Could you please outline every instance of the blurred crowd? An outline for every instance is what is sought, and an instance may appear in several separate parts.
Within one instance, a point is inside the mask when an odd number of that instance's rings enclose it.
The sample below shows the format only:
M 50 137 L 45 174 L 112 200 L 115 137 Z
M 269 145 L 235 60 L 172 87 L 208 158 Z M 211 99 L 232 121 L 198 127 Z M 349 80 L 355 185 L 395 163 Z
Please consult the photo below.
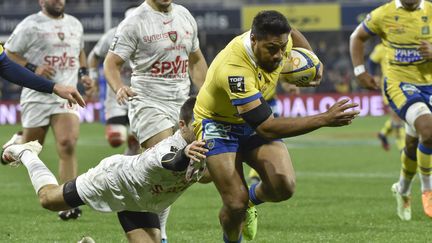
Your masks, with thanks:
M 328 93 L 332 92 L 345 93 L 360 91 L 352 72 L 352 67 L 349 55 L 349 36 L 352 31 L 336 31 L 330 32 L 326 32 L 307 32 L 303 33 L 311 43 L 317 55 L 321 60 L 324 65 L 324 76 L 322 84 L 317 88 L 311 89 L 307 89 L 303 92 L 324 92 Z M 204 32 L 200 32 L 201 49 L 209 64 L 220 50 L 236 35 L 241 33 L 211 33 L 210 31 Z M 319 2 L 370 2 L 371 0 L 286 0 L 212 0 L 204 1 L 198 0 L 202 4 L 231 2 L 232 4 L 236 2 L 257 3 L 268 3 Z M 13 1 L 0 1 L 0 11 L 7 13 L 9 11 L 1 11 L 9 8 L 18 9 L 25 9 L 28 14 L 30 8 L 35 8 L 34 12 L 39 10 L 38 2 L 34 0 L 15 0 Z M 8 82 L 0 82 L 0 100 L 18 100 L 21 88 Z M 101 7 L 105 0 L 67 0 L 67 8 L 84 9 L 88 9 L 94 7 Z M 138 1 L 128 0 L 112 0 L 114 10 L 117 5 L 122 7 Z M 186 5 L 191 4 L 197 0 L 175 0 L 175 2 Z M 93 47 L 96 42 L 86 42 L 86 49 L 88 53 Z M 387 0 L 373 0 L 375 2 L 380 1 L 384 2 Z M 371 49 L 374 43 L 367 48 Z

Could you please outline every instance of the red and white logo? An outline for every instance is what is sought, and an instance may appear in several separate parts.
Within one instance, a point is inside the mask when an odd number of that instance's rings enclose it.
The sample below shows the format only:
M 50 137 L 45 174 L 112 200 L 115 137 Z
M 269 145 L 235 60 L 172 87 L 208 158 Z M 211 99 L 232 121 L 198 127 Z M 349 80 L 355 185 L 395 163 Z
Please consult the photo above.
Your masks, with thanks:
M 171 41 L 175 43 L 177 39 L 177 32 L 175 31 L 171 31 L 169 32 L 168 33 L 169 37 L 171 40 Z
M 58 32 L 57 35 L 61 41 L 63 41 L 65 37 L 65 34 L 62 32 Z

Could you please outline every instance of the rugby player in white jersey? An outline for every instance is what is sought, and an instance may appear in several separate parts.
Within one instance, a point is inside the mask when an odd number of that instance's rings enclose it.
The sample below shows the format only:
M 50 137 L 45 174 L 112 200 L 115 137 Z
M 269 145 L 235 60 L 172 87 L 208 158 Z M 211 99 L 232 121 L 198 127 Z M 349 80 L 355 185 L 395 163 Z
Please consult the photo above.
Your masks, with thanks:
M 94 83 L 89 77 L 87 73 L 86 55 L 83 49 L 84 45 L 83 38 L 83 28 L 80 22 L 74 17 L 64 13 L 65 0 L 38 0 L 42 10 L 25 18 L 16 28 L 5 45 L 6 52 L 9 58 L 39 75 L 61 84 L 76 87 L 79 78 L 89 92 L 94 87 Z M 21 95 L 21 118 L 23 129 L 23 142 L 37 140 L 43 144 L 48 128 L 52 126 L 59 158 L 59 177 L 62 182 L 68 181 L 76 177 L 77 173 L 76 144 L 79 132 L 79 114 L 76 105 L 70 105 L 65 101 L 54 95 L 39 92 L 24 88 Z M 81 213 L 79 208 L 59 213 L 61 219 L 77 218 Z
M 16 165 L 22 162 L 27 169 L 34 188 L 43 207 L 53 211 L 64 210 L 86 204 L 93 209 L 102 212 L 109 212 L 126 210 L 141 211 L 144 215 L 149 214 L 147 224 L 151 228 L 159 228 L 159 222 L 156 213 L 160 212 L 170 205 L 191 185 L 198 180 L 205 169 L 205 154 L 208 150 L 204 147 L 205 141 L 194 141 L 195 137 L 192 128 L 192 110 L 197 98 L 189 98 L 181 108 L 178 124 L 179 128 L 175 134 L 163 140 L 151 148 L 138 155 L 133 156 L 115 155 L 104 159 L 95 167 L 74 179 L 59 186 L 55 177 L 38 157 L 37 153 L 41 151 L 41 146 L 36 142 L 8 146 L 1 156 L 3 160 Z M 143 234 L 139 242 L 152 242 L 157 243 L 161 241 L 159 232 L 150 231 L 150 234 Z M 131 227 L 130 222 L 126 220 L 121 221 L 123 228 Z
M 104 62 L 104 72 L 108 82 L 116 94 L 119 102 L 124 103 L 128 100 L 129 110 L 128 114 L 132 133 L 137 137 L 142 148 L 149 148 L 163 139 L 173 134 L 176 128 L 176 120 L 181 104 L 187 99 L 190 89 L 189 73 L 193 82 L 199 89 L 203 84 L 207 70 L 207 65 L 199 47 L 197 24 L 188 10 L 182 6 L 172 3 L 172 0 L 147 0 L 119 25 L 108 54 Z M 121 68 L 126 60 L 130 60 L 132 69 L 131 88 L 121 82 L 120 73 Z M 144 232 L 138 221 L 136 223 L 136 227 L 127 232 L 128 238 L 132 241 L 138 241 Z M 134 223 L 133 219 L 138 218 L 136 212 L 122 212 L 118 214 L 120 220 L 125 218 Z M 168 212 L 166 210 L 160 218 L 162 235 L 164 233 L 164 226 Z
M 112 147 L 117 147 L 121 145 L 125 142 L 127 142 L 127 147 L 124 154 L 129 155 L 134 155 L 138 153 L 140 147 L 134 135 L 128 132 L 129 120 L 127 115 L 128 113 L 128 106 L 125 104 L 119 104 L 116 100 L 116 96 L 112 89 L 107 84 L 105 100 L 104 104 L 105 108 L 105 117 L 106 123 L 105 136 L 107 140 Z M 115 34 L 117 26 L 107 31 L 99 40 L 93 48 L 88 57 L 89 75 L 94 80 L 98 80 L 98 69 L 101 62 L 106 56 Z M 126 61 L 121 70 L 121 79 L 125 85 L 130 86 L 131 68 Z M 125 18 L 132 13 L 132 11 L 139 5 L 130 5 L 125 12 Z

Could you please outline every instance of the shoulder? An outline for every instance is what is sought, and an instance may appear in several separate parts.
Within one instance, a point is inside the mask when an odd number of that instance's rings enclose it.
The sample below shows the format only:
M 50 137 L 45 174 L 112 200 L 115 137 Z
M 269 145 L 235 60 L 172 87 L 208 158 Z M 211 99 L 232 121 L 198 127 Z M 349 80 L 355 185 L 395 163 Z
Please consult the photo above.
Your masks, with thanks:
M 68 14 L 64 14 L 64 16 L 65 20 L 76 26 L 77 25 L 82 28 L 82 24 L 77 18 L 73 16 Z

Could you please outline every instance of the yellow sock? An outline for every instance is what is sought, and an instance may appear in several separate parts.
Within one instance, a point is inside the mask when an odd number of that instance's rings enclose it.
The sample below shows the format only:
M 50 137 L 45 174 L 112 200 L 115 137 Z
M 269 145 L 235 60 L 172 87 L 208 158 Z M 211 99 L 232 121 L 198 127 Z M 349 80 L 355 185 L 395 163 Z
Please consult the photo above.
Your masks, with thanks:
M 432 179 L 431 181 L 432 173 L 432 148 L 429 148 L 420 143 L 419 144 L 417 150 L 417 155 L 418 165 L 420 170 L 421 184 L 422 188 L 422 192 L 432 190 Z
M 399 151 L 402 151 L 405 146 L 405 131 L 404 127 L 397 127 L 395 131 L 395 138 L 396 138 L 395 142 L 397 147 Z
M 386 136 L 388 136 L 392 131 L 392 122 L 391 118 L 388 118 L 384 124 L 380 131 L 380 133 Z
M 259 174 L 252 168 L 251 168 L 248 175 L 249 178 L 259 178 Z
M 404 195 L 409 195 L 411 191 L 411 189 L 412 181 L 416 173 L 417 169 L 417 162 L 414 158 L 410 158 L 407 156 L 405 151 L 403 150 L 401 154 L 401 158 L 402 166 L 399 181 L 399 189 L 401 194 Z

